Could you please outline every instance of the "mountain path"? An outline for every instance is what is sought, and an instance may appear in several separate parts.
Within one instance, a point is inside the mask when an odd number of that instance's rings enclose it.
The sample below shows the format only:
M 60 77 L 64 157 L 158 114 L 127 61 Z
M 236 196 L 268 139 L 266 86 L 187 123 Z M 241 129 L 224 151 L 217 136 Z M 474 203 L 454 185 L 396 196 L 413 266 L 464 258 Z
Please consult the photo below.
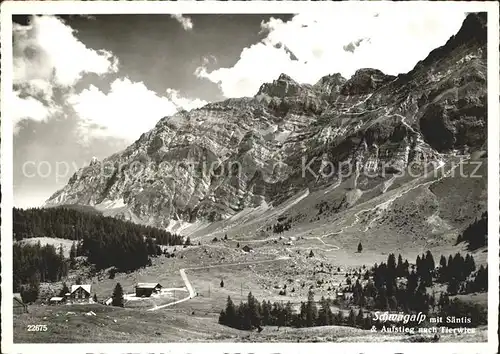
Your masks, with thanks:
M 364 230 L 366 232 L 373 223 L 380 218 L 382 213 L 396 200 L 415 189 L 435 183 L 447 177 L 462 163 L 470 159 L 470 156 L 464 156 L 460 159 L 460 163 L 456 164 L 438 178 L 433 180 L 419 183 L 409 188 L 406 188 L 398 192 L 388 200 L 368 209 L 364 209 L 359 211 L 354 214 L 355 220 L 350 224 L 342 227 L 339 231 L 332 233 L 326 233 L 322 236 L 304 237 L 302 239 L 315 239 L 327 246 L 333 246 L 329 249 L 321 249 L 324 251 L 335 251 L 340 250 L 339 246 L 324 242 L 323 238 L 325 237 L 339 234 L 359 223 L 359 215 L 365 212 L 376 210 L 377 214 L 369 223 Z M 287 256 L 283 256 L 272 260 L 266 260 L 250 262 L 245 262 L 225 264 L 219 264 L 200 267 L 183 268 L 179 270 L 181 276 L 189 293 L 189 295 L 182 299 L 164 305 L 158 306 L 148 309 L 148 311 L 154 311 L 184 302 L 196 296 L 196 293 L 186 274 L 186 270 L 197 270 L 215 268 L 270 263 L 291 258 Z M 280 239 L 277 237 L 270 237 L 265 239 L 259 240 L 239 241 L 250 243 L 263 242 Z M 293 247 L 293 249 L 318 249 L 313 247 Z M 445 164 L 441 163 L 431 173 L 443 168 Z M 423 176 L 427 177 L 428 175 Z
M 166 304 L 158 306 L 154 306 L 146 311 L 154 311 L 175 305 L 186 301 L 190 299 L 195 297 L 197 294 L 194 289 L 186 274 L 186 270 L 196 270 L 216 268 L 247 265 L 251 265 L 268 263 L 280 261 L 289 259 L 291 257 L 283 256 L 272 260 L 265 260 L 249 262 L 244 262 L 224 264 L 220 264 L 198 267 L 183 268 L 179 270 L 181 276 L 189 293 L 186 297 L 176 301 Z

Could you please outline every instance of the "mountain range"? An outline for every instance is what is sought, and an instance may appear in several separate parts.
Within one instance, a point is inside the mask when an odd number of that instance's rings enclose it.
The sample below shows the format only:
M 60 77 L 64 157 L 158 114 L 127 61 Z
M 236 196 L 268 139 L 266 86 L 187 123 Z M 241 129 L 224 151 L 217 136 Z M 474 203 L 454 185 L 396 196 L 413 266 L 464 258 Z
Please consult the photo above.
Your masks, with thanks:
M 399 241 L 413 243 L 431 235 L 435 237 L 463 227 L 486 209 L 487 121 L 486 14 L 468 14 L 459 31 L 442 46 L 432 51 L 409 72 L 394 77 L 372 68 L 359 69 L 349 80 L 338 74 L 324 76 L 314 85 L 300 84 L 284 73 L 272 82 L 263 84 L 255 96 L 229 99 L 160 119 L 154 128 L 124 150 L 100 161 L 95 159 L 74 174 L 65 186 L 46 201 L 45 207 L 74 204 L 91 206 L 107 215 L 191 235 L 224 232 L 264 232 L 275 223 L 285 221 L 295 226 L 321 224 L 324 229 L 336 222 L 344 222 L 342 230 L 357 226 L 357 234 L 364 232 L 374 236 L 397 235 Z M 474 172 L 482 178 L 460 177 L 456 171 Z

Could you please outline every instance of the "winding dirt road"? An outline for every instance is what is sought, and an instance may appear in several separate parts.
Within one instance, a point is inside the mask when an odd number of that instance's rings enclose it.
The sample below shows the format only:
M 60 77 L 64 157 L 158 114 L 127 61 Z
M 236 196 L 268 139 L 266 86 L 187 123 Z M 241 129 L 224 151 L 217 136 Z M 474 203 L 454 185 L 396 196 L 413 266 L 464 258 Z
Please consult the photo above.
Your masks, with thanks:
M 357 224 L 361 213 L 377 211 L 377 214 L 373 220 L 371 220 L 364 231 L 366 232 L 369 228 L 380 216 L 380 212 L 384 211 L 396 200 L 400 198 L 404 195 L 415 189 L 435 183 L 449 176 L 459 164 L 456 164 L 447 171 L 442 174 L 439 178 L 424 182 L 417 183 L 409 188 L 404 188 L 388 200 L 367 209 L 360 210 L 354 214 L 355 220 L 350 224 L 343 226 L 339 231 L 314 237 L 302 237 L 305 239 L 315 239 L 319 241 L 324 245 L 333 247 L 322 251 L 337 251 L 341 247 L 334 245 L 325 243 L 323 237 L 331 236 L 342 233 L 345 229 L 350 228 Z M 148 311 L 154 311 L 184 302 L 196 296 L 196 293 L 186 274 L 186 270 L 198 270 L 214 268 L 248 265 L 276 262 L 289 259 L 291 257 L 283 256 L 272 260 L 268 260 L 225 264 L 219 264 L 207 266 L 187 268 L 183 268 L 179 270 L 181 276 L 188 291 L 188 296 L 179 300 L 163 305 L 148 309 Z M 276 237 L 271 237 L 266 239 L 257 240 L 239 241 L 244 243 L 263 242 L 279 239 Z M 470 156 L 461 156 L 460 162 L 462 163 L 470 159 Z M 290 248 L 297 249 L 305 248 L 310 249 L 316 249 L 313 247 L 292 247 Z M 442 169 L 444 164 L 442 163 L 434 170 Z
M 267 260 L 248 262 L 235 263 L 225 264 L 219 264 L 207 266 L 186 268 L 183 268 L 179 270 L 181 276 L 189 293 L 186 297 L 176 301 L 164 305 L 158 306 L 154 306 L 146 311 L 154 311 L 175 305 L 186 301 L 196 296 L 196 293 L 186 274 L 186 270 L 198 270 L 215 268 L 236 266 L 249 265 L 261 264 L 266 263 L 270 263 L 290 259 L 290 257 L 284 256 L 271 260 Z

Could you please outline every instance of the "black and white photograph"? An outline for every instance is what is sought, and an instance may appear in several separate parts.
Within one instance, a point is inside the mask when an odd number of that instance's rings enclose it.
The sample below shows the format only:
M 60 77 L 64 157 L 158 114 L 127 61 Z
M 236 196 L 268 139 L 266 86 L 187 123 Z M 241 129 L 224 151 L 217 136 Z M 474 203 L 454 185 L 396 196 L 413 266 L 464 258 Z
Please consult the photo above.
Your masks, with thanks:
M 498 4 L 477 2 L 353 4 L 282 2 L 283 8 L 257 2 L 212 5 L 151 3 L 147 11 L 118 2 L 73 7 L 50 5 L 2 4 L 2 250 L 2 347 L 21 353 L 23 344 L 103 343 L 144 343 L 143 352 L 149 343 L 220 343 L 227 353 L 232 343 L 332 343 L 366 344 L 397 344 L 438 343 L 493 353 L 498 349 L 498 131 Z

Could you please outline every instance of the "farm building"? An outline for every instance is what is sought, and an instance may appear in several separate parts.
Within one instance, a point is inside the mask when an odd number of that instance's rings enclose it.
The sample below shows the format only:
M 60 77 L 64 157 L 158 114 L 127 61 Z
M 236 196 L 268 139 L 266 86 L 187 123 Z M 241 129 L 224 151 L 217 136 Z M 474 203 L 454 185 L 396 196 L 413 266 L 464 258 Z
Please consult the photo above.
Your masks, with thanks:
M 13 296 L 13 313 L 16 314 L 27 313 L 27 306 L 23 301 L 21 296 L 20 293 L 14 293 Z
M 149 297 L 154 293 L 158 293 L 161 291 L 162 285 L 158 283 L 138 283 L 135 287 L 136 298 L 137 297 Z
M 60 304 L 64 302 L 65 302 L 65 298 L 63 297 L 53 297 L 49 299 L 49 304 L 53 305 Z
M 71 288 L 70 298 L 75 301 L 78 302 L 87 302 L 90 300 L 91 290 L 91 286 L 90 284 L 86 284 L 84 285 L 72 285 Z

